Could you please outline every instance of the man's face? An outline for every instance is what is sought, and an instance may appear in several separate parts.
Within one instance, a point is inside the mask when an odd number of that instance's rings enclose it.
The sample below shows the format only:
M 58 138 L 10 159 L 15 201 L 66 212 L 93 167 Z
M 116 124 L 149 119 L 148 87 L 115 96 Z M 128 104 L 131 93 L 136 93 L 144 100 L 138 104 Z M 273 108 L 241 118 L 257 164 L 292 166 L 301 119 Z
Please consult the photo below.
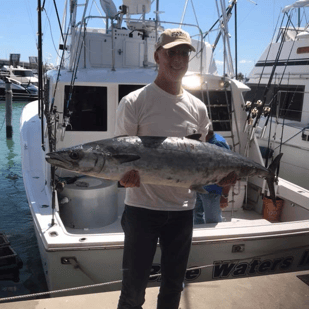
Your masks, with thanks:
M 159 73 L 164 75 L 167 80 L 171 81 L 176 82 L 181 80 L 185 74 L 188 68 L 189 57 L 190 53 L 190 48 L 186 45 L 179 45 L 169 49 L 165 49 L 161 48 L 156 52 L 156 60 L 159 65 Z

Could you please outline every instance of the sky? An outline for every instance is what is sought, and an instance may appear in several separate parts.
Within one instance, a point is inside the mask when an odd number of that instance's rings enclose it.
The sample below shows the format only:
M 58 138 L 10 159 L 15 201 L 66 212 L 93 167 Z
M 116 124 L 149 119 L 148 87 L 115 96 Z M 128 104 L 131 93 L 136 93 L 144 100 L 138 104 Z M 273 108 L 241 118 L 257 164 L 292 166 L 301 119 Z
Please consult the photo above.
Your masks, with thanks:
M 282 8 L 296 1 L 297 0 L 238 0 L 237 5 L 237 33 L 238 41 L 237 45 L 238 73 L 240 72 L 247 76 L 273 37 L 273 33 L 276 26 L 279 14 Z M 37 56 L 37 8 L 38 0 L 0 0 L 1 13 L 0 24 L 0 59 L 9 59 L 10 53 L 17 53 L 21 54 L 21 61 L 29 61 L 29 56 Z M 55 48 L 59 43 L 60 33 L 57 18 L 55 13 L 53 0 L 45 0 L 45 10 L 42 14 L 43 46 L 43 61 L 49 63 L 56 64 L 57 54 Z M 218 12 L 215 0 L 188 0 L 187 7 L 184 18 L 184 22 L 190 24 L 196 24 L 196 20 L 203 32 L 209 30 L 218 17 Z M 180 22 L 183 15 L 186 0 L 160 0 L 159 5 L 160 19 L 176 22 Z M 235 38 L 235 13 L 229 23 L 229 31 L 231 38 L 231 46 L 233 59 L 235 59 L 235 50 L 234 46 Z M 219 71 L 222 66 L 222 49 L 219 45 L 215 53 L 215 57 Z M 65 0 L 55 0 L 61 20 L 64 8 Z M 100 0 L 90 0 L 93 10 L 93 15 L 99 15 L 96 6 L 100 7 Z M 122 4 L 122 0 L 113 0 L 117 9 Z M 156 7 L 154 2 L 151 9 L 151 12 L 155 11 Z M 147 18 L 155 16 L 152 12 Z M 214 33 L 211 39 L 209 37 L 211 43 L 214 38 Z M 190 30 L 184 29 L 193 34 Z M 85 0 L 80 1 L 84 4 Z M 228 0 L 224 1 L 228 4 Z

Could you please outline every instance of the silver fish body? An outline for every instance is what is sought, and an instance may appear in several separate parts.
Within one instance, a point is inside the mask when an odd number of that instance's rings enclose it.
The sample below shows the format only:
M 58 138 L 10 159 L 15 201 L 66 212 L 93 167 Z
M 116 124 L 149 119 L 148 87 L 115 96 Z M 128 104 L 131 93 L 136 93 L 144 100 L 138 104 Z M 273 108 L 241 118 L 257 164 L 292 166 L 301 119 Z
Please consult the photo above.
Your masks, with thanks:
M 141 136 L 121 136 L 88 143 L 47 154 L 46 159 L 50 164 L 86 175 L 117 181 L 121 179 L 126 172 L 134 169 L 139 172 L 141 183 L 189 188 L 201 192 L 204 185 L 216 183 L 234 171 L 239 178 L 254 176 L 260 176 L 268 179 L 268 184 L 272 183 L 270 190 L 272 198 L 274 194 L 274 173 L 281 157 L 277 159 L 278 163 L 268 169 L 257 163 L 232 151 L 190 138 Z

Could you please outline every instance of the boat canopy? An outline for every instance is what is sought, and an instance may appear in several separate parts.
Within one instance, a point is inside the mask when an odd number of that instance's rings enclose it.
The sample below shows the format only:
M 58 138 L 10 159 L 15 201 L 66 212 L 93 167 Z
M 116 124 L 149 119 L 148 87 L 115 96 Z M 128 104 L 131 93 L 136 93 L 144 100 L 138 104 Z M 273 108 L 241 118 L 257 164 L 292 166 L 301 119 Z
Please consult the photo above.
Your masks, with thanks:
M 299 0 L 297 1 L 293 4 L 286 6 L 282 11 L 283 13 L 287 12 L 291 9 L 296 8 L 309 7 L 309 0 Z

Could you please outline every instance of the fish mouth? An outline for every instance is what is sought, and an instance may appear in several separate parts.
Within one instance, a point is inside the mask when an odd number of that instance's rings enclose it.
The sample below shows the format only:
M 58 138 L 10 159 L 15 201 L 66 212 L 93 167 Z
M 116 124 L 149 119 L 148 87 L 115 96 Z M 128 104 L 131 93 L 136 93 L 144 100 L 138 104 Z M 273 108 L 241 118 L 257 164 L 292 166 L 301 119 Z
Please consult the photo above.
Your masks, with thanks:
M 56 153 L 47 153 L 45 157 L 45 160 L 50 164 L 55 166 L 60 167 L 67 169 L 73 169 L 73 167 L 72 163 L 64 159 L 63 157 Z

